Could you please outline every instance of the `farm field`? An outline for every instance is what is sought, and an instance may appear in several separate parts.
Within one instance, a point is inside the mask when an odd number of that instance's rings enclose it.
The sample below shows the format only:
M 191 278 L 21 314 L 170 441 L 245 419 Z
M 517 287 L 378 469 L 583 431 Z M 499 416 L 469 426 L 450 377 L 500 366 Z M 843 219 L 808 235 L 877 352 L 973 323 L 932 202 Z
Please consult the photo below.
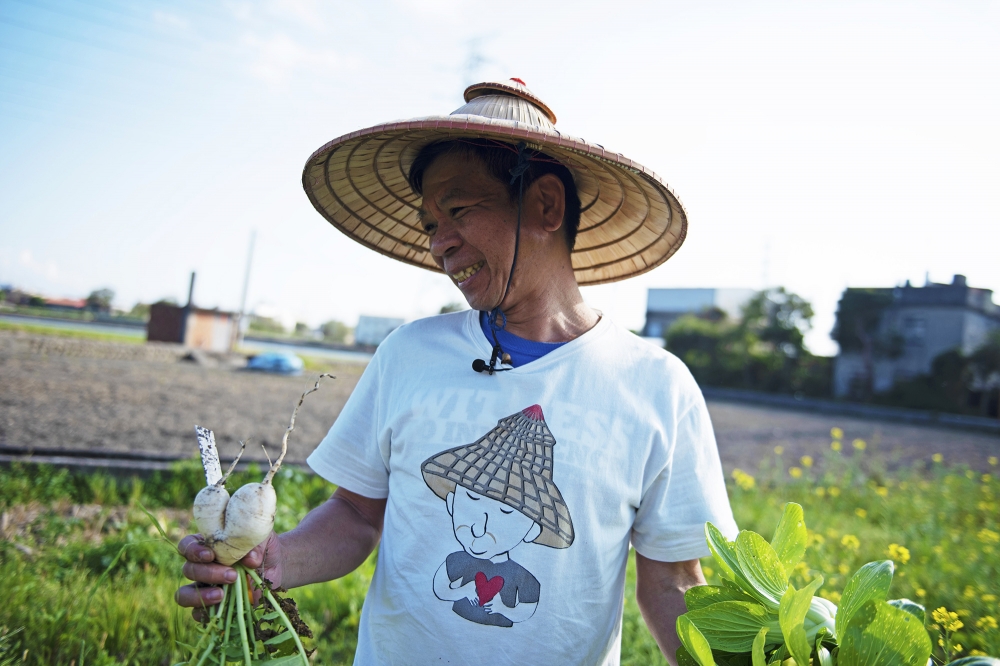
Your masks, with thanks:
M 174 543 L 189 529 L 189 501 L 204 482 L 194 461 L 180 464 L 174 472 L 140 480 L 118 480 L 101 474 L 77 475 L 45 468 L 10 467 L 0 472 L 3 538 L 0 542 L 0 575 L 4 581 L 4 602 L 0 607 L 0 664 L 6 656 L 27 664 L 171 664 L 185 657 L 174 641 L 189 642 L 194 635 L 194 621 L 172 603 L 172 592 L 183 582 L 179 574 L 180 556 L 159 535 L 143 507 L 155 516 Z M 898 568 L 890 596 L 914 599 L 931 610 L 943 607 L 956 613 L 962 625 L 952 638 L 952 655 L 980 652 L 1000 655 L 1000 524 L 998 506 L 1000 483 L 996 472 L 984 473 L 935 463 L 886 474 L 882 462 L 844 442 L 840 450 L 823 454 L 823 473 L 816 472 L 819 460 L 793 460 L 772 453 L 753 474 L 741 469 L 731 475 L 729 490 L 739 526 L 770 536 L 786 500 L 803 505 L 811 544 L 792 581 L 798 588 L 820 573 L 827 579 L 819 593 L 836 602 L 850 573 L 867 561 L 891 558 Z M 373 561 L 344 579 L 294 590 L 292 595 L 314 633 L 317 663 L 350 664 L 360 609 L 373 567 Z M 289 468 L 276 480 L 279 502 L 277 529 L 287 529 L 310 507 L 324 500 L 332 489 L 317 478 Z M 630 564 L 623 629 L 623 664 L 664 664 L 643 623 L 634 600 L 634 570 Z M 702 560 L 709 582 L 720 583 L 711 559 Z
M 867 561 L 890 558 L 898 565 L 890 596 L 912 598 L 931 610 L 943 607 L 956 613 L 961 626 L 950 640 L 952 657 L 978 651 L 1000 656 L 1000 465 L 1000 437 L 823 416 L 725 403 L 711 403 L 711 408 L 738 525 L 769 537 L 786 501 L 803 505 L 811 544 L 792 581 L 798 587 L 821 573 L 826 579 L 820 593 L 836 602 L 849 575 Z M 194 621 L 172 603 L 173 592 L 181 583 L 179 555 L 159 534 L 144 509 L 154 515 L 174 543 L 189 530 L 191 500 L 205 482 L 198 463 L 185 460 L 168 472 L 137 479 L 97 473 L 79 474 L 31 464 L 0 467 L 0 574 L 4 583 L 0 615 L 0 662 L 35 664 L 173 664 L 185 657 L 175 641 L 189 642 L 194 634 Z M 193 452 L 192 422 L 201 422 L 218 430 L 224 458 L 234 451 L 237 435 L 276 446 L 289 411 L 307 379 L 263 376 L 178 361 L 177 353 L 154 347 L 0 332 L 0 436 L 8 446 L 30 441 L 34 446 Z M 292 596 L 315 632 L 316 663 L 351 664 L 359 613 L 374 564 L 370 563 L 342 580 L 294 590 Z M 309 371 L 332 370 L 342 379 L 326 385 L 302 411 L 288 458 L 301 461 L 333 420 L 360 374 L 360 366 L 312 366 Z M 279 499 L 276 529 L 288 529 L 310 508 L 325 500 L 334 489 L 319 478 L 285 467 L 275 482 Z M 634 600 L 634 570 L 630 564 L 623 627 L 623 664 L 664 664 L 643 623 Z M 711 559 L 702 560 L 710 582 L 720 582 Z
M 192 426 L 198 422 L 216 431 L 222 456 L 234 456 L 241 439 L 250 439 L 249 457 L 263 462 L 262 444 L 272 451 L 279 441 L 291 406 L 309 382 L 309 373 L 331 372 L 339 378 L 314 396 L 302 412 L 288 455 L 289 462 L 301 463 L 326 432 L 357 382 L 364 365 L 306 357 L 306 377 L 286 377 L 236 371 L 229 367 L 180 361 L 183 351 L 169 345 L 126 344 L 0 330 L 0 445 L 22 448 L 118 451 L 186 457 L 195 454 Z M 751 469 L 776 446 L 783 446 L 787 456 L 815 455 L 827 446 L 831 424 L 830 416 L 713 400 L 709 404 L 724 468 Z M 988 457 L 1000 453 L 1000 436 L 839 417 L 835 418 L 849 440 L 864 439 L 873 455 L 883 458 L 889 467 L 908 466 L 939 452 L 948 464 L 964 464 L 985 472 Z

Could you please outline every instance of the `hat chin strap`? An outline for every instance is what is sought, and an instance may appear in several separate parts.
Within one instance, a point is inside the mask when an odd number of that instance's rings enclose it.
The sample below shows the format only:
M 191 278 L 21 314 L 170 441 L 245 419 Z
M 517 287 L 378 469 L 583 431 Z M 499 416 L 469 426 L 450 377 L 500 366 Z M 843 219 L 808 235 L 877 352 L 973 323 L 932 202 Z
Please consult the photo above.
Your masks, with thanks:
M 488 312 L 487 316 L 494 343 L 488 367 L 481 359 L 476 359 L 473 363 L 473 369 L 477 372 L 486 371 L 488 375 L 512 369 L 508 368 L 497 369 L 496 365 L 498 360 L 503 364 L 510 364 L 511 360 L 509 355 L 503 351 L 498 339 L 497 332 L 505 329 L 507 321 L 506 316 L 501 309 L 501 305 L 509 293 L 518 258 L 523 202 L 524 175 L 530 165 L 527 148 L 525 142 L 518 142 L 517 147 L 517 162 L 510 172 L 512 176 L 510 184 L 519 181 L 519 188 L 514 252 L 511 266 L 503 293 L 497 305 Z

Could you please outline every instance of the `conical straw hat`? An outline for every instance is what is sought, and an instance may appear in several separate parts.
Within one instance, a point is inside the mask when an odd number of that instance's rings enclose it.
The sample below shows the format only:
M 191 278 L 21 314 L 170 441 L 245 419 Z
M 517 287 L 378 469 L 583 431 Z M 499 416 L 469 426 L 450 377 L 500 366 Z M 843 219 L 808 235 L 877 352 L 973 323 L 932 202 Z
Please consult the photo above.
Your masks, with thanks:
M 539 150 L 563 163 L 572 172 L 582 204 L 581 221 L 572 260 L 578 284 L 587 285 L 613 282 L 644 273 L 666 261 L 683 243 L 688 227 L 684 207 L 668 186 L 652 171 L 600 145 L 563 134 L 555 128 L 556 114 L 518 79 L 501 82 L 483 82 L 465 89 L 466 104 L 447 116 L 435 116 L 381 124 L 344 135 L 324 145 L 309 158 L 303 171 L 303 186 L 313 205 L 333 226 L 365 246 L 406 263 L 440 272 L 429 251 L 429 239 L 416 217 L 422 199 L 411 191 L 407 179 L 409 168 L 420 149 L 432 142 L 451 139 L 488 138 L 514 144 L 524 141 L 530 149 Z
M 499 420 L 497 426 L 475 442 L 446 450 L 426 460 L 421 467 L 423 477 L 428 486 L 443 500 L 459 486 L 499 501 L 523 513 L 541 526 L 541 533 L 533 542 L 556 548 L 569 547 L 575 538 L 569 510 L 553 480 L 553 448 L 556 442 L 546 424 L 540 406 L 534 405 L 520 412 Z

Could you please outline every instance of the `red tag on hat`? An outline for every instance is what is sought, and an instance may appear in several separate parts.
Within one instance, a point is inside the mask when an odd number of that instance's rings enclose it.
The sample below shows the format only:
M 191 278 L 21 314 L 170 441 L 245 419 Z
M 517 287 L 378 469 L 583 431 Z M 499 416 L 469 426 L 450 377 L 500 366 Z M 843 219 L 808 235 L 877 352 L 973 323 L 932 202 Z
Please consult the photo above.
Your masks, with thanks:
M 522 79 L 513 77 L 510 80 L 515 82 L 523 86 L 527 87 L 526 84 Z

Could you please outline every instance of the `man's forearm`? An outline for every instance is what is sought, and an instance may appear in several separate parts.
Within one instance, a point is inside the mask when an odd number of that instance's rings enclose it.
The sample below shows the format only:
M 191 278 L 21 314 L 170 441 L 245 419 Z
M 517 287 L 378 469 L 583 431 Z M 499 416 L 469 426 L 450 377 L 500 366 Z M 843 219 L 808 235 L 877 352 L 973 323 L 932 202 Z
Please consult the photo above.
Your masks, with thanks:
M 338 493 L 308 514 L 295 529 L 279 535 L 282 557 L 282 586 L 288 589 L 312 583 L 335 579 L 350 573 L 364 562 L 378 544 L 381 532 L 381 521 L 365 515 L 351 502 L 341 497 Z
M 676 631 L 676 619 L 685 612 L 684 592 L 691 587 L 706 584 L 698 560 L 671 563 L 654 561 L 636 553 L 637 576 L 636 583 L 636 599 L 646 624 L 661 650 L 671 665 L 676 665 L 676 651 L 680 644 Z

